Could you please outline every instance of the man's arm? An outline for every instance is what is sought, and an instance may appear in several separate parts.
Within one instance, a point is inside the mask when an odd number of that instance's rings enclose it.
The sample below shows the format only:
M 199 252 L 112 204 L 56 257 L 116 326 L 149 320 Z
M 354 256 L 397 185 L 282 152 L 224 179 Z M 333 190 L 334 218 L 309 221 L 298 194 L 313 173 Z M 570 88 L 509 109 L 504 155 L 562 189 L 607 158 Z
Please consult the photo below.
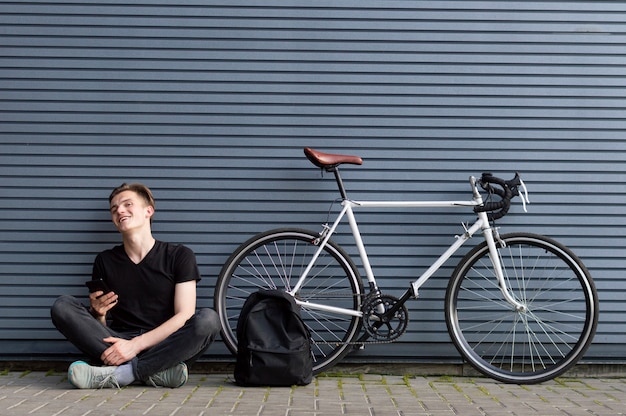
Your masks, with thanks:
M 130 340 L 126 340 L 113 337 L 105 338 L 104 341 L 112 344 L 101 356 L 102 361 L 108 365 L 120 365 L 130 360 L 136 356 L 142 351 L 154 346 L 164 340 L 183 326 L 187 320 L 194 315 L 196 307 L 196 280 L 176 284 L 175 288 L 174 303 L 174 315 L 167 321 L 152 330 Z

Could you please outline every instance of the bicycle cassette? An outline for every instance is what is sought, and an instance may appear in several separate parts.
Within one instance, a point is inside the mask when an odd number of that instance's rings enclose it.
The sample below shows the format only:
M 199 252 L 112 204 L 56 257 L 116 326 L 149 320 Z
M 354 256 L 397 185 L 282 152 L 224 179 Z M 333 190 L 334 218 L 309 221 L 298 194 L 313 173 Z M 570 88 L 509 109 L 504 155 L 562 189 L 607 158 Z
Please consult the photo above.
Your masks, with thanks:
M 363 325 L 365 330 L 370 337 L 378 341 L 392 341 L 400 337 L 406 330 L 408 322 L 408 311 L 405 305 L 399 303 L 399 299 L 393 296 L 387 295 L 370 296 L 365 299 L 362 309 L 363 315 Z

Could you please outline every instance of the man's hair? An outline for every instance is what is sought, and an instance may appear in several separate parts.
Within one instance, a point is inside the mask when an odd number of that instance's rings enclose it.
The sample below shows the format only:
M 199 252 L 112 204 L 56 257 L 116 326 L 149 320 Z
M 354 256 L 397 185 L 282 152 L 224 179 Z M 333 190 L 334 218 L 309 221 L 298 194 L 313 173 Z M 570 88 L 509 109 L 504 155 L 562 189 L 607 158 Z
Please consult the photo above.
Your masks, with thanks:
M 126 191 L 132 191 L 136 193 L 139 197 L 143 199 L 147 206 L 151 206 L 156 209 L 155 205 L 155 201 L 152 194 L 151 190 L 146 186 L 140 183 L 130 183 L 132 184 L 123 183 L 123 184 L 115 188 L 111 193 L 109 197 L 109 205 L 113 198 L 120 193 Z

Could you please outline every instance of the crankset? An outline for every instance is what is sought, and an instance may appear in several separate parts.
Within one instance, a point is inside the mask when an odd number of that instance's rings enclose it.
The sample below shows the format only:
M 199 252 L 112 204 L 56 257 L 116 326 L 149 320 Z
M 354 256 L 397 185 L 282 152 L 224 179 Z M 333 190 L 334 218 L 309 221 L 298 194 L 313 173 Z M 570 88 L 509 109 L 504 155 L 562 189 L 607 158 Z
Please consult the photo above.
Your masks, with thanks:
M 404 303 L 394 296 L 388 295 L 384 295 L 377 293 L 366 297 L 362 305 L 363 319 L 363 325 L 365 330 L 369 336 L 377 341 L 392 341 L 400 337 L 406 330 L 408 322 L 408 311 Z

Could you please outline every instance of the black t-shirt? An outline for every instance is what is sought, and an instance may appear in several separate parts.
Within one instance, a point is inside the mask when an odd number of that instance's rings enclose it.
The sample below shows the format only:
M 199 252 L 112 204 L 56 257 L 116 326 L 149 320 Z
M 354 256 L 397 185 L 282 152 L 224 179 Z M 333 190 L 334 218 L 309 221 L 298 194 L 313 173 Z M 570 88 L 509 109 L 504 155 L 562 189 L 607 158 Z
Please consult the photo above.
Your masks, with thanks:
M 185 246 L 157 241 L 154 246 L 139 264 L 133 263 L 124 250 L 123 245 L 116 246 L 97 255 L 93 267 L 92 279 L 103 279 L 112 290 L 119 296 L 117 305 L 109 311 L 110 327 L 115 330 L 121 331 L 142 329 L 150 330 L 160 325 L 174 315 L 174 297 L 176 284 L 193 280 L 200 281 L 200 275 L 193 251 Z

